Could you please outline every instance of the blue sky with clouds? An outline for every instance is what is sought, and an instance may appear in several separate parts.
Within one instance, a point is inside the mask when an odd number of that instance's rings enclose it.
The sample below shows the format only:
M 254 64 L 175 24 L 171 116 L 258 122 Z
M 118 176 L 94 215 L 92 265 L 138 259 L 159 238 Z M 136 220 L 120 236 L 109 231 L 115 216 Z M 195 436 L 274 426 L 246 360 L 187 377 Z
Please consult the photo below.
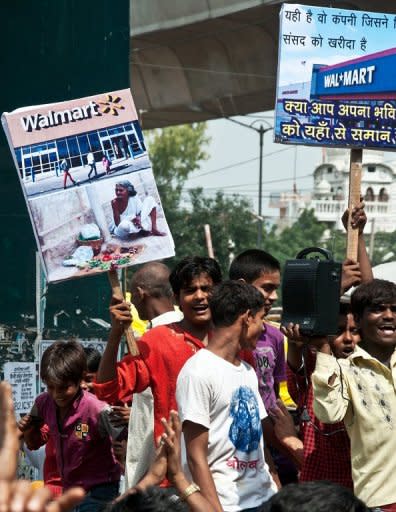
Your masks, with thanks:
M 332 8 L 313 7 L 297 4 L 284 4 L 280 15 L 281 19 L 281 34 L 306 36 L 305 46 L 301 45 L 286 44 L 281 36 L 280 41 L 280 60 L 278 82 L 280 86 L 294 83 L 305 82 L 310 79 L 313 64 L 325 64 L 329 65 L 367 55 L 395 46 L 396 30 L 394 26 L 395 15 L 389 14 L 377 13 L 362 11 L 344 10 Z M 346 48 L 333 48 L 328 45 L 328 38 L 339 38 L 341 35 L 346 39 L 352 39 L 356 41 L 353 50 Z M 356 26 L 341 23 L 335 24 L 332 19 L 333 15 L 349 15 L 354 13 L 356 17 Z M 384 24 L 379 28 L 362 23 L 365 14 L 371 17 L 379 17 L 385 20 L 387 18 L 387 28 Z M 300 21 L 294 22 L 286 17 L 286 12 L 291 10 L 294 14 L 296 10 L 300 11 Z M 323 39 L 321 47 L 312 46 L 311 37 L 317 37 L 320 35 Z M 326 23 L 320 23 L 318 17 L 322 13 L 327 14 Z M 364 37 L 367 41 L 366 51 L 362 51 L 360 42 Z M 309 9 L 312 13 L 312 23 L 307 23 L 307 13 Z

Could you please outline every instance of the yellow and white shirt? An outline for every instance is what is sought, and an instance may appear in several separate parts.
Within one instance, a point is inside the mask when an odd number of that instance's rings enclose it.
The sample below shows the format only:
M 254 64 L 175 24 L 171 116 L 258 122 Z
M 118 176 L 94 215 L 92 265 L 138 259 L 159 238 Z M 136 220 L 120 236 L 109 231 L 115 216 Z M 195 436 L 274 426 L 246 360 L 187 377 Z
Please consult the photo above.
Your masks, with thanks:
M 312 376 L 314 399 L 313 408 L 318 419 L 326 424 L 344 421 L 351 443 L 352 474 L 355 494 L 370 507 L 396 503 L 396 485 L 395 480 L 396 466 L 396 349 L 392 356 L 389 368 L 358 346 L 353 354 L 346 360 L 337 360 L 333 356 L 318 352 L 315 371 Z

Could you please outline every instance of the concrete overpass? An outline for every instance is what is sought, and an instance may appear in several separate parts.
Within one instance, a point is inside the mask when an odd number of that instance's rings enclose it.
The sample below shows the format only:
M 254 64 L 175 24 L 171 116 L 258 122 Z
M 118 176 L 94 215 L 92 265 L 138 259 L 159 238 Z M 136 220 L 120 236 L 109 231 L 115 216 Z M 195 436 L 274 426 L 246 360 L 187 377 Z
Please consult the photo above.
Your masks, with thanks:
M 275 100 L 280 0 L 130 0 L 130 67 L 131 85 L 139 112 L 144 129 L 245 114 L 273 109 Z M 385 0 L 353 0 L 330 2 L 334 8 L 396 13 L 396 3 Z M 329 2 L 318 0 L 306 4 L 329 6 Z

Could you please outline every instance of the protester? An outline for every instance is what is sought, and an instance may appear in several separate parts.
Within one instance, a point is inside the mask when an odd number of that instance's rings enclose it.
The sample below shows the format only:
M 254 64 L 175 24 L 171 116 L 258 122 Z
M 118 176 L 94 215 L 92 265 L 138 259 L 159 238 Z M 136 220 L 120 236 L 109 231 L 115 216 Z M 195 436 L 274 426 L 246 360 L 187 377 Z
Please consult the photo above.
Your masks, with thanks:
M 30 450 L 24 444 L 24 451 L 34 467 L 38 467 L 37 463 L 34 459 L 36 454 L 40 454 L 43 450 L 42 472 L 43 476 L 43 481 L 46 487 L 49 488 L 54 496 L 61 496 L 63 489 L 61 479 L 57 464 L 56 449 L 54 437 L 49 435 L 48 440 L 44 446 L 38 450 Z M 83 347 L 85 353 L 87 358 L 87 369 L 84 374 L 80 384 L 81 389 L 89 391 L 91 390 L 93 380 L 99 364 L 101 356 L 100 352 L 96 349 L 91 347 Z
M 166 325 L 180 321 L 183 316 L 181 312 L 175 309 L 173 292 L 169 281 L 170 269 L 161 262 L 151 262 L 144 265 L 133 274 L 130 283 L 132 302 L 136 309 L 140 319 L 149 321 L 147 329 L 162 325 Z M 136 485 L 146 472 L 153 457 L 155 449 L 154 438 L 154 412 L 153 395 L 149 387 L 142 392 L 133 394 L 133 404 L 130 418 L 125 470 L 126 488 Z
M 108 342 L 102 358 L 94 387 L 97 396 L 112 404 L 130 393 L 141 392 L 150 386 L 154 399 L 154 438 L 156 439 L 162 432 L 161 418 L 168 417 L 171 409 L 176 409 L 175 387 L 178 374 L 187 359 L 200 349 L 206 346 L 209 331 L 211 327 L 211 317 L 208 301 L 213 286 L 221 281 L 221 271 L 216 261 L 210 258 L 191 257 L 183 259 L 170 274 L 170 282 L 177 302 L 184 316 L 181 321 L 155 327 L 147 332 L 137 342 L 140 355 L 135 357 L 128 355 L 117 364 L 117 354 L 120 341 L 125 329 L 131 322 L 130 304 L 113 299 L 113 304 L 110 308 L 112 324 Z
M 393 475 L 396 470 L 394 425 L 396 421 L 396 398 L 393 374 L 396 364 L 396 285 L 388 281 L 375 279 L 370 282 L 361 284 L 352 295 L 351 307 L 362 341 L 346 361 L 336 359 L 332 354 L 330 344 L 326 338 L 316 340 L 317 358 L 312 380 L 314 395 L 313 410 L 318 419 L 326 424 L 344 421 L 351 443 L 352 476 L 356 495 L 371 507 L 377 507 L 385 511 L 396 511 L 396 487 L 393 480 Z
M 301 337 L 298 326 L 290 325 L 283 329 L 289 339 L 288 362 L 288 385 L 291 396 L 298 405 L 298 410 L 300 418 L 300 435 L 303 442 L 303 452 L 301 468 L 299 477 L 300 481 L 321 480 L 328 480 L 346 487 L 353 489 L 349 439 L 343 422 L 330 425 L 323 424 L 315 417 L 313 409 L 313 394 L 311 380 L 311 375 L 315 367 L 316 355 L 314 348 L 308 345 L 309 339 Z M 358 263 L 349 260 L 343 263 L 343 292 L 347 287 L 372 280 L 372 272 L 365 246 L 363 234 L 364 227 L 367 221 L 363 204 L 359 204 L 352 212 L 351 222 L 352 227 L 359 230 L 358 239 Z M 337 336 L 331 338 L 330 343 L 332 351 L 335 357 L 345 359 L 351 355 L 360 338 L 354 319 L 347 304 L 341 304 L 338 323 Z M 345 227 L 348 219 L 348 210 L 343 215 L 343 220 Z
M 276 405 L 276 400 L 279 396 L 279 386 L 281 382 L 286 380 L 286 361 L 284 349 L 284 336 L 279 330 L 268 323 L 264 322 L 263 327 L 263 332 L 254 351 L 260 393 L 267 411 Z M 277 290 L 280 285 L 280 262 L 267 252 L 257 249 L 252 249 L 243 252 L 234 259 L 230 266 L 229 277 L 234 280 L 242 280 L 256 287 L 263 295 L 265 302 L 265 315 L 267 315 L 278 297 Z
M 350 445 L 348 436 L 343 422 L 327 425 L 319 421 L 314 414 L 313 407 L 313 396 L 311 380 L 311 375 L 314 369 L 316 360 L 316 353 L 308 344 L 309 340 L 300 336 L 299 329 L 290 327 L 284 330 L 289 339 L 288 364 L 288 384 L 291 395 L 297 404 L 300 418 L 300 435 L 303 442 L 302 462 L 299 477 L 299 481 L 326 480 L 353 489 L 351 470 Z M 341 304 L 337 330 L 338 334 L 330 339 L 332 352 L 336 358 L 347 358 L 352 354 L 356 345 L 361 340 L 352 315 L 349 311 L 349 305 Z
M 265 320 L 263 326 L 263 331 L 253 352 L 259 385 L 259 390 L 267 412 L 271 412 L 276 405 L 281 383 L 286 381 L 286 361 L 284 348 L 285 344 L 284 336 L 276 326 Z M 264 297 L 265 303 L 264 307 L 266 317 L 278 297 L 277 292 L 280 285 L 280 262 L 267 252 L 257 249 L 251 249 L 243 252 L 236 257 L 231 264 L 229 272 L 230 279 L 244 281 L 256 287 Z M 279 478 L 283 484 L 297 480 L 297 470 L 295 466 L 299 461 L 295 447 L 289 452 L 281 446 L 273 430 L 272 419 L 268 417 L 264 424 L 264 438 L 271 446 L 271 453 L 278 470 Z M 301 446 L 291 418 L 286 419 L 287 414 L 285 410 L 283 418 L 285 419 L 283 427 L 289 427 L 288 438 L 290 443 L 293 437 L 296 445 Z
M 164 264 L 160 262 L 151 262 L 144 265 L 134 273 L 131 279 L 130 286 L 132 297 L 132 302 L 136 308 L 140 319 L 149 321 L 149 328 L 181 321 L 183 317 L 182 313 L 175 308 L 173 291 L 169 280 L 170 274 L 169 268 Z
M 181 461 L 181 447 L 180 443 L 181 431 L 181 425 L 177 412 L 172 410 L 168 422 L 163 417 L 162 422 L 165 432 L 161 435 L 155 458 L 144 478 L 134 487 L 106 508 L 104 512 L 185 512 L 187 509 L 192 512 L 215 512 L 209 502 L 205 499 L 197 485 L 189 481 L 183 471 Z M 160 489 L 156 487 L 164 478 L 166 474 L 178 494 L 169 494 L 166 489 Z
M 53 437 L 54 441 L 58 468 L 61 476 L 62 485 L 65 490 L 76 485 L 83 487 L 88 494 L 78 508 L 78 512 L 93 512 L 117 496 L 120 476 L 120 468 L 114 457 L 111 446 L 111 439 L 117 439 L 122 429 L 113 427 L 109 419 L 110 407 L 96 398 L 93 394 L 81 389 L 80 383 L 86 368 L 86 357 L 82 346 L 76 342 L 64 342 L 58 341 L 49 346 L 44 353 L 41 362 L 40 375 L 48 390 L 37 397 L 30 413 L 19 422 L 19 427 L 29 448 L 36 449 L 47 442 L 49 437 Z
M 177 382 L 176 395 L 181 417 L 189 467 L 194 480 L 199 485 L 204 496 L 217 512 L 256 511 L 277 489 L 265 460 L 264 455 L 261 422 L 267 414 L 258 389 L 257 377 L 253 368 L 238 357 L 241 349 L 254 350 L 263 329 L 265 299 L 254 286 L 235 281 L 228 281 L 216 287 L 210 300 L 210 305 L 214 329 L 206 350 L 200 351 L 187 361 L 180 373 Z
M 276 494 L 268 500 L 260 512 L 369 512 L 370 509 L 349 490 L 344 487 L 325 481 L 318 481 L 316 482 L 305 482 L 298 484 L 291 484 L 284 487 Z
M 30 481 L 16 479 L 16 471 L 19 447 L 18 431 L 15 419 L 11 386 L 6 382 L 0 382 L 0 389 L 0 505 L 0 511 L 5 512 L 67 512 L 80 503 L 84 496 L 84 492 L 82 488 L 75 487 L 68 490 L 60 497 L 55 498 L 48 487 L 34 489 Z
M 86 370 L 83 375 L 80 385 L 81 389 L 88 391 L 93 392 L 93 383 L 95 379 L 99 366 L 101 358 L 101 353 L 96 348 L 92 347 L 83 347 L 86 356 L 87 366 Z
M 109 414 L 109 419 L 114 427 L 119 427 L 123 428 L 116 440 L 112 438 L 112 446 L 114 455 L 124 474 L 125 467 L 127 435 L 127 431 L 130 415 L 130 408 L 127 403 L 116 403 L 119 405 L 113 405 Z M 80 384 L 81 389 L 88 391 L 95 394 L 95 391 L 93 386 L 99 366 L 101 358 L 101 353 L 96 349 L 92 347 L 83 347 L 87 360 L 87 367 Z M 120 491 L 124 491 L 124 475 L 121 475 Z

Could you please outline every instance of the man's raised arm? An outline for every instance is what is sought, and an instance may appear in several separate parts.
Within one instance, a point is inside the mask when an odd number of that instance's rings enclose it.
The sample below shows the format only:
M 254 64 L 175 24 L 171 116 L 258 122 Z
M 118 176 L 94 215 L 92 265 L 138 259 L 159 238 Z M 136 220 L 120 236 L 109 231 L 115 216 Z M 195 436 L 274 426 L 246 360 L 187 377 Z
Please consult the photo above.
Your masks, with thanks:
M 108 341 L 100 363 L 96 377 L 96 383 L 104 383 L 113 380 L 117 378 L 117 356 L 120 342 L 125 329 L 128 328 L 132 320 L 132 316 L 130 310 L 130 305 L 124 301 L 120 301 L 113 297 L 110 306 L 111 324 L 111 328 Z
M 132 319 L 130 310 L 130 306 L 127 302 L 118 300 L 113 297 L 111 303 L 110 310 L 112 326 L 110 332 L 108 341 L 100 363 L 94 384 L 95 394 L 101 399 L 106 401 L 111 404 L 118 402 L 127 402 L 135 391 L 136 386 L 140 386 L 138 391 L 141 391 L 149 385 L 149 374 L 146 366 L 139 356 L 135 357 L 128 355 L 123 358 L 118 364 L 117 361 L 117 355 L 120 342 L 125 329 L 130 326 Z

